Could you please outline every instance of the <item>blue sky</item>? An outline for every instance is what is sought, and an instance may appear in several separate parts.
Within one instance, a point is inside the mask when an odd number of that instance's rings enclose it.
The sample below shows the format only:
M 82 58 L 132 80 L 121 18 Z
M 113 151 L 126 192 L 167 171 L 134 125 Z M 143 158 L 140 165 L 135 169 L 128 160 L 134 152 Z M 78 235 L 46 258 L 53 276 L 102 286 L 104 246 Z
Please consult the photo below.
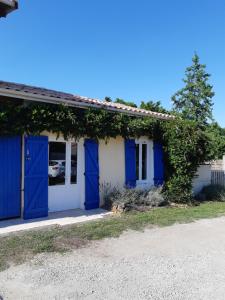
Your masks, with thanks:
M 69 0 L 65 1 L 45 0 L 19 0 L 20 6 L 19 10 L 11 14 L 5 19 L 0 19 L 0 34 L 1 38 L 0 55 L 1 59 L 0 68 L 0 79 L 4 80 L 30 84 L 102 99 L 106 96 L 114 98 L 118 97 L 138 103 L 142 100 L 160 100 L 165 107 L 170 108 L 171 104 L 170 97 L 183 86 L 182 79 L 184 75 L 185 68 L 191 64 L 191 59 L 195 51 L 200 55 L 201 61 L 207 65 L 207 69 L 212 75 L 211 79 L 216 95 L 214 99 L 214 117 L 225 128 L 225 0 L 219 0 L 94 0 Z

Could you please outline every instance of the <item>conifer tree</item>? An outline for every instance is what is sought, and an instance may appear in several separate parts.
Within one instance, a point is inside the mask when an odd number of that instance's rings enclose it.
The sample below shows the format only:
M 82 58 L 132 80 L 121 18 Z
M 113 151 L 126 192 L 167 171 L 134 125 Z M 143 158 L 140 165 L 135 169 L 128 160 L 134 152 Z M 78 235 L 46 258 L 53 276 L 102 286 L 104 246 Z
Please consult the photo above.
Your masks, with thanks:
M 183 118 L 195 121 L 201 126 L 206 125 L 209 121 L 213 119 L 212 114 L 213 103 L 212 99 L 214 95 L 213 88 L 208 81 L 211 75 L 206 72 L 206 66 L 200 63 L 199 57 L 196 53 L 192 59 L 193 64 L 186 69 L 184 82 L 185 86 L 175 94 L 172 98 L 173 106 L 175 111 L 182 114 Z

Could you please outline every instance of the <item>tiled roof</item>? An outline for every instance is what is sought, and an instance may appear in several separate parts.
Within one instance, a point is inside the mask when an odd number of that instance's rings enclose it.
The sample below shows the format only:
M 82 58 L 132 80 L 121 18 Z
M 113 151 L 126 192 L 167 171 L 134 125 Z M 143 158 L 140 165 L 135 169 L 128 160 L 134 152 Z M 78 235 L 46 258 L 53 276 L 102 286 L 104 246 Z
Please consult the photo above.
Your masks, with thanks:
M 52 90 L 43 88 L 30 86 L 22 84 L 12 83 L 10 82 L 0 81 L 0 95 L 7 95 L 7 91 L 9 93 L 8 97 L 9 96 L 16 98 L 21 98 L 25 97 L 25 99 L 29 99 L 29 96 L 35 96 L 38 102 L 43 96 L 43 102 L 49 102 L 66 103 L 69 105 L 82 107 L 93 107 L 100 108 L 108 110 L 121 112 L 132 115 L 143 116 L 148 116 L 159 119 L 166 119 L 164 120 L 174 119 L 174 116 L 167 114 L 160 113 L 132 107 L 117 103 L 111 102 L 101 101 L 96 99 L 80 96 L 62 92 Z M 9 94 L 13 91 L 13 95 Z

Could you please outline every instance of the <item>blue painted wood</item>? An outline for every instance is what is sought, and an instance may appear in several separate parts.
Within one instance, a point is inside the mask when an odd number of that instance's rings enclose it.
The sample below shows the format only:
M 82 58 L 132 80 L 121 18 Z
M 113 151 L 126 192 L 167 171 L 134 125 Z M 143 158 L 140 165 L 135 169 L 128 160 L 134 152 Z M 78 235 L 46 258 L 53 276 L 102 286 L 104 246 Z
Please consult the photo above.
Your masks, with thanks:
M 85 148 L 85 209 L 87 210 L 99 208 L 100 199 L 99 192 L 99 169 L 98 148 L 98 143 L 94 140 L 90 139 L 86 139 L 84 144 Z
M 135 140 L 133 139 L 126 139 L 125 142 L 125 183 L 126 187 L 131 188 L 137 187 L 136 186 L 136 147 Z
M 19 217 L 21 213 L 21 137 L 0 137 L 0 219 L 6 219 L 10 218 Z
M 164 169 L 163 152 L 163 148 L 162 144 L 158 142 L 154 142 L 154 182 L 155 186 L 158 186 L 163 185 L 164 181 Z
M 48 137 L 42 136 L 26 136 L 25 139 L 24 156 L 25 154 L 25 167 L 24 190 L 24 219 L 28 219 L 44 217 L 48 216 Z

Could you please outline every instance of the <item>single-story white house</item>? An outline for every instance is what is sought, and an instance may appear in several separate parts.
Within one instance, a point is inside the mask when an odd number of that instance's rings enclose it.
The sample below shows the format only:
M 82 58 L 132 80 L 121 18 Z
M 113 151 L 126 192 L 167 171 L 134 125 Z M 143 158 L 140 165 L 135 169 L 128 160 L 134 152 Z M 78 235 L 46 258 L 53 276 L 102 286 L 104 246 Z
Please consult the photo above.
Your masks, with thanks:
M 145 187 L 163 184 L 164 178 L 164 170 L 162 145 L 144 136 L 137 139 L 124 139 L 120 136 L 109 139 L 107 143 L 103 140 L 98 141 L 83 137 L 78 140 L 65 140 L 62 136 L 58 136 L 46 131 L 39 136 L 0 136 L 0 219 L 21 217 L 29 219 L 47 216 L 49 212 L 53 212 L 79 208 L 87 210 L 97 208 L 101 205 L 102 192 L 104 185 L 127 187 L 141 186 Z M 67 105 L 84 109 L 91 107 L 132 115 L 139 117 L 144 116 L 161 119 L 170 120 L 172 116 L 164 114 L 126 106 L 110 102 L 102 101 L 41 88 L 0 81 L 0 102 L 7 98 L 13 101 L 22 100 L 58 104 L 63 103 Z

